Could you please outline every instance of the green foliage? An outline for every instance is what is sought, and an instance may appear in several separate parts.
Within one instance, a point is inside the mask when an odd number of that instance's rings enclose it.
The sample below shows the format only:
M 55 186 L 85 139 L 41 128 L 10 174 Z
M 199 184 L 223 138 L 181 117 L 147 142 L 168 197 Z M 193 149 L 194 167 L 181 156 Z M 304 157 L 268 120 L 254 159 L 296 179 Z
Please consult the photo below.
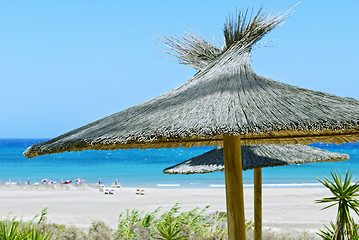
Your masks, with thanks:
M 320 230 L 320 233 L 317 234 L 324 239 L 344 240 L 349 239 L 358 239 L 358 228 L 353 219 L 350 215 L 350 209 L 359 216 L 359 201 L 357 197 L 359 196 L 359 182 L 352 184 L 353 178 L 353 173 L 349 174 L 348 170 L 343 181 L 340 175 L 335 172 L 331 172 L 331 175 L 334 181 L 332 181 L 325 177 L 324 181 L 318 179 L 323 185 L 329 189 L 334 196 L 333 197 L 325 198 L 315 201 L 318 203 L 326 203 L 330 204 L 321 210 L 338 205 L 338 208 L 336 222 L 335 224 L 331 222 L 331 229 L 325 226 L 325 230 Z
M 48 207 L 44 208 L 41 212 L 39 220 L 38 219 L 38 224 L 39 224 L 43 222 L 47 219 L 44 217 L 48 214 L 47 213 L 48 208 L 46 208 Z
M 330 228 L 326 226 L 324 226 L 325 228 L 324 230 L 320 229 L 320 231 L 321 232 L 317 233 L 320 237 L 322 237 L 323 240 L 332 240 L 335 232 L 335 225 L 331 220 L 330 223 L 330 227 L 332 228 Z
M 181 213 L 179 217 L 182 219 L 181 221 L 188 236 L 193 236 L 194 239 L 203 238 L 201 239 L 208 238 L 215 236 L 219 237 L 220 236 L 222 237 L 226 235 L 226 225 L 227 219 L 225 214 L 218 212 L 211 214 L 205 214 L 205 211 L 210 207 L 207 206 L 201 210 L 198 207 L 190 211 Z
M 17 221 L 15 217 L 11 219 L 8 218 L 0 222 L 0 240 L 20 240 L 24 239 L 29 240 L 27 239 L 36 240 L 51 240 L 52 236 L 51 232 L 41 228 L 40 224 L 47 212 L 46 208 L 41 211 L 40 220 L 36 224 L 32 221 L 40 215 L 36 215 L 32 220 L 28 222 L 24 222 L 21 220 Z
M 177 214 L 180 208 L 178 203 L 176 203 L 170 210 L 161 215 L 155 226 L 155 233 L 153 234 L 153 238 L 158 239 L 177 240 L 186 239 L 182 236 L 180 236 L 181 232 L 184 230 L 182 224 L 184 219 L 180 217 L 176 217 L 175 214 Z
M 120 214 L 118 226 L 118 229 L 115 234 L 115 239 L 197 239 L 223 239 L 226 235 L 226 218 L 225 214 L 218 212 L 211 214 L 206 214 L 205 212 L 209 207 L 209 205 L 202 209 L 196 208 L 189 211 L 180 211 L 180 204 L 176 203 L 170 210 L 165 212 L 157 218 L 156 217 L 160 209 L 159 207 L 154 211 L 142 217 L 143 213 L 135 209 L 133 210 L 128 210 L 124 213 Z
M 28 229 L 29 233 L 29 235 L 27 239 L 36 240 L 49 240 L 53 239 L 52 237 L 52 233 L 50 232 L 43 231 L 42 229 L 36 226 L 33 226 Z
M 153 238 L 160 239 L 225 239 L 227 234 L 226 223 L 226 214 L 221 212 L 217 212 L 210 214 L 205 213 L 209 206 L 207 206 L 202 209 L 198 208 L 194 208 L 193 210 L 180 212 L 180 207 L 177 202 L 169 211 L 164 213 L 158 220 L 156 223 L 155 229 L 152 235 Z
M 248 229 L 254 229 L 254 222 L 251 220 L 246 220 L 245 224 L 245 228 Z
M 183 232 L 183 227 L 181 227 L 179 220 L 175 218 L 171 218 L 167 223 L 163 224 L 157 224 L 156 227 L 157 235 L 159 236 L 154 236 L 155 239 L 175 240 L 179 240 L 186 239 L 186 237 L 182 236 L 180 236 L 180 233 Z
M 18 240 L 27 239 L 28 234 L 29 236 L 29 231 L 27 231 L 22 227 L 22 223 L 13 219 L 11 220 L 5 220 L 0 222 L 0 239 L 5 240 Z
M 126 239 L 134 239 L 135 235 L 136 235 L 134 231 L 134 227 L 137 222 L 139 222 L 140 218 L 139 216 L 140 214 L 138 210 L 134 209 L 131 212 L 128 208 L 126 211 L 126 215 L 124 217 L 122 212 L 119 217 L 118 226 L 117 237 L 121 239 L 121 238 Z
M 330 224 L 330 228 L 326 226 L 324 226 L 325 228 L 324 230 L 322 229 L 321 228 L 319 233 L 316 234 L 318 235 L 324 240 L 330 240 L 337 239 L 339 238 L 335 238 L 336 226 L 331 220 Z M 350 238 L 343 238 L 346 239 L 355 240 L 359 240 L 359 236 L 358 234 L 359 230 L 359 226 L 355 223 L 353 219 L 352 220 L 353 227 L 352 236 L 351 234 Z
M 155 219 L 155 217 L 159 211 L 160 209 L 160 207 L 156 209 L 153 212 L 149 213 L 148 213 L 144 216 L 140 222 L 140 226 L 147 228 L 151 227 Z
M 24 239 L 45 240 L 102 240 L 125 239 L 147 240 L 154 239 L 167 239 L 180 240 L 184 239 L 193 240 L 216 240 L 227 239 L 227 218 L 225 212 L 216 212 L 208 214 L 206 212 L 209 206 L 202 209 L 198 208 L 188 211 L 180 211 L 180 205 L 177 203 L 168 211 L 156 218 L 160 208 L 158 208 L 154 211 L 146 214 L 142 217 L 143 213 L 136 210 L 128 210 L 120 215 L 119 220 L 119 228 L 115 231 L 103 222 L 98 220 L 92 223 L 87 233 L 74 226 L 67 226 L 53 223 L 49 224 L 45 222 L 46 209 L 43 210 L 41 214 L 37 215 L 31 220 L 27 222 L 22 221 L 18 221 L 14 218 L 0 221 L 0 240 Z M 313 239 L 305 233 L 298 238 L 298 234 L 288 233 L 281 233 L 265 230 L 263 233 L 263 240 L 290 239 L 301 239 L 305 240 Z M 253 221 L 247 221 L 246 224 L 248 239 L 252 239 L 254 235 L 253 230 Z M 356 233 L 358 229 L 358 225 L 353 225 Z M 35 220 L 40 217 L 41 221 Z
M 208 204 L 206 207 L 201 210 L 198 208 L 194 208 L 193 210 L 186 212 L 181 213 L 179 217 L 181 219 L 181 223 L 186 226 L 193 232 L 204 233 L 205 228 L 210 226 L 210 225 L 206 216 L 204 213 L 209 207 Z
M 353 235 L 351 236 L 353 240 L 359 240 L 359 225 L 353 222 L 355 221 L 352 219 L 353 223 Z
M 147 214 L 142 218 L 141 215 L 144 213 L 135 209 L 131 210 L 127 209 L 125 214 L 123 213 L 120 214 L 118 224 L 118 229 L 116 233 L 116 239 L 138 239 L 140 235 L 146 233 L 146 231 L 149 236 L 152 228 L 153 228 L 155 217 L 158 212 L 161 208 L 158 208 L 152 212 Z

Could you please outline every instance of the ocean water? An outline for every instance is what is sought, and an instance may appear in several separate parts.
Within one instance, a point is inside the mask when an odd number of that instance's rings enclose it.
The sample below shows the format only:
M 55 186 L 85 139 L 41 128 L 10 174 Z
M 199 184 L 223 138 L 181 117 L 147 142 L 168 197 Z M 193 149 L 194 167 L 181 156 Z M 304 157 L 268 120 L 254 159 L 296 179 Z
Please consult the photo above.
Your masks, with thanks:
M 188 149 L 182 148 L 137 150 L 93 151 L 71 152 L 41 156 L 29 159 L 23 156 L 22 152 L 29 146 L 47 139 L 0 139 L 0 179 L 3 183 L 10 180 L 16 183 L 19 179 L 24 184 L 29 177 L 31 183 L 40 182 L 44 177 L 59 183 L 61 179 L 70 180 L 81 178 L 85 179 L 87 183 L 96 183 L 100 180 L 107 185 L 113 183 L 117 178 L 123 187 L 181 187 L 185 188 L 208 187 L 224 187 L 224 172 L 219 172 L 202 174 L 180 175 L 169 175 L 162 172 L 164 168 L 171 166 L 213 149 L 212 147 L 195 147 Z M 308 164 L 263 168 L 263 187 L 317 187 L 322 186 L 315 177 L 322 178 L 330 175 L 330 171 L 340 171 L 343 175 L 346 170 L 354 171 L 354 176 L 359 176 L 359 142 L 356 143 L 345 143 L 340 145 L 332 144 L 316 143 L 311 146 L 330 151 L 349 154 L 351 158 L 343 162 L 313 163 Z M 253 183 L 253 170 L 248 170 L 243 173 L 245 187 L 251 187 Z

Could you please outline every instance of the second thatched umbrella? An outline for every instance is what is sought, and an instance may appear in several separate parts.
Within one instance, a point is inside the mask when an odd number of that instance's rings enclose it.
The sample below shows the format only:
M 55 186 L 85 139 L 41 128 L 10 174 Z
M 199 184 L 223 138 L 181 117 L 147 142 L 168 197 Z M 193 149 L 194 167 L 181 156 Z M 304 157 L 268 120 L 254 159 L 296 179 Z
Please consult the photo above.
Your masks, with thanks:
M 262 239 L 262 179 L 261 168 L 266 167 L 284 166 L 285 165 L 320 162 L 343 161 L 348 160 L 350 155 L 331 152 L 307 146 L 295 145 L 253 145 L 249 146 L 242 146 L 242 170 L 254 169 L 254 206 L 255 240 Z M 164 173 L 169 174 L 183 174 L 206 173 L 218 171 L 224 171 L 223 148 L 217 148 L 210 151 L 163 170 Z
M 246 170 L 258 168 L 282 166 L 294 164 L 301 164 L 319 162 L 344 161 L 349 159 L 349 155 L 345 154 L 336 153 L 312 147 L 299 145 L 290 145 L 273 144 L 269 145 L 259 145 L 243 146 L 241 147 L 242 157 L 242 169 Z M 207 173 L 218 171 L 224 171 L 224 167 L 223 148 L 217 148 L 173 166 L 164 169 L 163 172 L 167 174 L 184 174 Z
M 182 57 L 184 62 L 192 62 L 200 71 L 188 81 L 179 87 L 162 95 L 69 132 L 48 141 L 31 146 L 23 154 L 30 158 L 40 155 L 70 151 L 78 151 L 90 149 L 101 150 L 139 148 L 143 149 L 150 148 L 204 146 L 224 146 L 224 156 L 229 239 L 245 239 L 245 230 L 241 153 L 241 145 L 260 144 L 308 144 L 319 141 L 323 142 L 338 143 L 359 141 L 359 101 L 352 98 L 339 97 L 329 94 L 313 91 L 284 84 L 255 74 L 250 65 L 250 54 L 254 44 L 286 19 L 287 14 L 271 15 L 259 11 L 251 20 L 244 14 L 239 14 L 238 22 L 229 20 L 225 27 L 226 44 L 221 48 L 216 48 L 209 43 L 198 38 L 189 39 L 189 48 L 180 48 L 185 51 Z M 192 51 L 194 58 L 186 53 Z

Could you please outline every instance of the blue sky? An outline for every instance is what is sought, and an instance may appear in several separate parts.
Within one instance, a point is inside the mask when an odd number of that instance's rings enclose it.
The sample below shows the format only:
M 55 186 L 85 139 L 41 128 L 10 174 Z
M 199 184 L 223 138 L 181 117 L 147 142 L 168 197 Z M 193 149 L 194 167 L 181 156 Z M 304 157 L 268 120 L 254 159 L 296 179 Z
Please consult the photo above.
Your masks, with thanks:
M 51 138 L 159 95 L 178 86 L 186 81 L 195 73 L 193 69 L 169 60 L 154 38 L 153 33 L 164 36 L 179 35 L 188 30 L 186 26 L 200 33 L 209 40 L 216 38 L 222 40 L 222 28 L 228 14 L 249 7 L 258 8 L 262 2 L 275 12 L 282 11 L 294 5 L 299 1 L 186 1 L 137 1 L 133 4 L 129 1 L 0 1 L 0 138 Z M 275 40 L 269 44 L 276 47 L 261 48 L 254 50 L 252 58 L 253 70 L 261 75 L 289 84 L 306 88 L 359 99 L 358 83 L 359 73 L 359 0 L 336 1 L 328 0 L 304 0 L 295 8 L 295 12 L 284 25 L 270 33 L 262 42 Z

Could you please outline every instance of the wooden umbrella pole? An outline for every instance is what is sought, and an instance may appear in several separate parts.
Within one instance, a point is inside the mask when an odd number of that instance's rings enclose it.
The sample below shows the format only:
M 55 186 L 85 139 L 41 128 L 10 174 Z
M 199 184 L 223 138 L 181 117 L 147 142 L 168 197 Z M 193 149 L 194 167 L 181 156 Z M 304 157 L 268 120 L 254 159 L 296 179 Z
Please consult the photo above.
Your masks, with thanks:
M 262 169 L 260 168 L 255 168 L 254 171 L 254 221 L 255 235 L 254 239 L 257 240 L 262 240 Z
M 240 137 L 236 136 L 224 136 L 224 145 L 223 152 L 224 156 L 225 176 L 226 194 L 227 216 L 228 224 L 228 240 L 246 240 L 245 229 L 244 199 L 243 188 L 242 165 L 241 154 L 241 144 Z

